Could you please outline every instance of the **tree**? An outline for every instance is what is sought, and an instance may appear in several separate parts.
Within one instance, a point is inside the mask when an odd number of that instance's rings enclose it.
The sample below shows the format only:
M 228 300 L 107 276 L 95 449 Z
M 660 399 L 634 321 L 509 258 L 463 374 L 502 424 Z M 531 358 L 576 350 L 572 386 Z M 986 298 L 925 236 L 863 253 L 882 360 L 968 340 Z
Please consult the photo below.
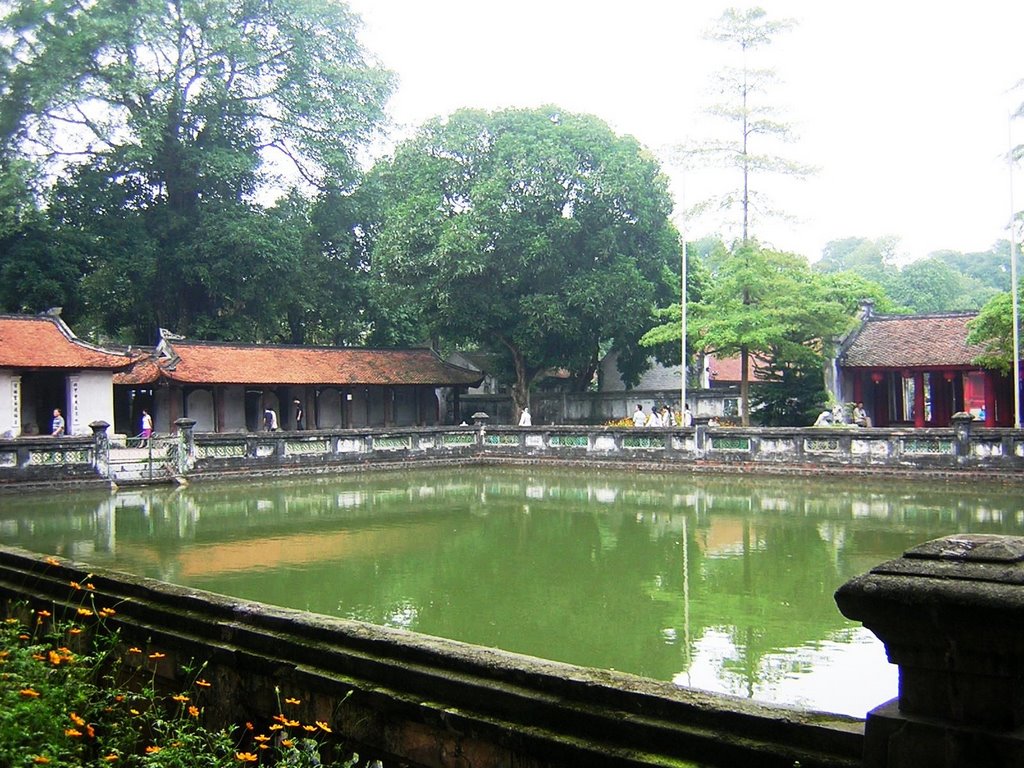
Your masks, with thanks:
M 516 377 L 511 393 L 518 411 L 527 405 L 530 386 L 549 369 L 561 367 L 571 371 L 576 388 L 586 388 L 596 373 L 602 348 L 633 349 L 648 324 L 658 298 L 666 302 L 677 279 L 670 270 L 680 262 L 679 237 L 669 220 L 672 207 L 666 180 L 654 158 L 632 138 L 617 136 L 598 118 L 572 114 L 552 106 L 539 109 L 487 112 L 466 110 L 430 122 L 397 149 L 394 159 L 374 169 L 383 187 L 383 212 L 373 251 L 374 268 L 413 297 L 426 332 L 456 342 L 481 344 L 507 353 Z
M 838 295 L 836 285 L 813 273 L 802 257 L 765 250 L 754 243 L 738 248 L 723 264 L 701 301 L 693 304 L 688 329 L 694 347 L 724 356 L 740 356 L 743 369 L 754 356 L 769 362 L 764 372 L 782 382 L 805 380 L 816 371 L 819 378 L 823 363 L 834 338 L 847 328 L 855 311 L 848 297 Z M 651 330 L 644 338 L 644 344 L 662 343 L 673 335 L 679 339 L 679 324 L 667 324 Z M 741 416 L 745 425 L 749 423 L 749 369 L 741 371 Z M 776 410 L 803 413 L 814 406 L 802 400 Z M 817 390 L 812 386 L 807 389 L 813 399 Z
M 696 213 L 716 206 L 722 210 L 740 209 L 740 241 L 746 245 L 753 235 L 752 224 L 755 213 L 771 216 L 781 215 L 762 192 L 751 184 L 755 175 L 767 173 L 798 177 L 806 176 L 812 168 L 760 148 L 765 144 L 770 151 L 773 142 L 790 142 L 794 139 L 791 125 L 779 118 L 778 110 L 762 98 L 778 80 L 772 69 L 753 67 L 751 61 L 758 50 L 771 44 L 776 37 L 796 25 L 790 19 L 772 20 L 761 7 L 744 10 L 728 8 L 707 34 L 708 38 L 732 47 L 738 60 L 738 65 L 725 67 L 716 74 L 716 89 L 725 99 L 709 107 L 709 114 L 727 121 L 733 139 L 716 138 L 684 153 L 700 164 L 717 164 L 738 169 L 740 184 L 737 188 L 718 197 L 705 200 L 697 206 Z
M 0 35 L 8 43 L 0 54 L 0 148 L 4 158 L 24 157 L 38 161 L 58 183 L 53 189 L 61 209 L 60 233 L 87 252 L 91 268 L 112 278 L 125 274 L 117 262 L 134 257 L 132 292 L 143 297 L 160 324 L 190 332 L 265 333 L 266 318 L 251 324 L 217 320 L 248 302 L 249 286 L 239 286 L 254 261 L 279 261 L 266 271 L 279 274 L 289 267 L 264 227 L 266 211 L 255 201 L 280 185 L 275 173 L 286 170 L 306 184 L 352 191 L 358 178 L 357 153 L 383 119 L 383 106 L 392 84 L 388 73 L 369 62 L 355 35 L 357 20 L 341 2 L 212 0 L 202 2 L 139 0 L 129 3 L 69 3 L 62 0 L 13 0 L 0 21 Z M 121 311 L 105 317 L 107 294 L 99 292 L 91 310 L 107 327 L 122 326 Z M 110 285 L 104 280 L 90 279 L 97 291 Z M 131 246 L 139 249 L 130 257 L 116 250 Z M 287 290 L 288 281 L 278 281 L 278 290 Z

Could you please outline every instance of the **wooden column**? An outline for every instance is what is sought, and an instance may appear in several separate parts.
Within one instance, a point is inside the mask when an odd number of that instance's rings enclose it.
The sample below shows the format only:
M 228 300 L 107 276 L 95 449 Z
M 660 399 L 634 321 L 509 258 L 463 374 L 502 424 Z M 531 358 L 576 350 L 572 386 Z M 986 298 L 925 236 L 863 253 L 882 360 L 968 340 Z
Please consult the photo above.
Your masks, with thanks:
M 915 428 L 923 428 L 925 425 L 925 405 L 924 382 L 924 374 L 921 372 L 915 372 L 913 376 L 914 384 L 914 424 Z

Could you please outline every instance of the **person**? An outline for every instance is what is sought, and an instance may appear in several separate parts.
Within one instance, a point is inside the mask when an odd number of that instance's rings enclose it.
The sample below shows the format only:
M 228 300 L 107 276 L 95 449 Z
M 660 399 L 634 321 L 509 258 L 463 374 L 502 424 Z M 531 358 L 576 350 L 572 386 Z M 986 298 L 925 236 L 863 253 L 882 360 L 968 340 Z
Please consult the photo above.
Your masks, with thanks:
M 855 407 L 853 413 L 853 421 L 857 426 L 864 427 L 871 427 L 871 419 L 867 414 L 863 404 L 864 403 L 858 402 Z
M 300 400 L 296 399 L 294 400 L 295 412 L 295 430 L 304 430 L 304 412 Z
M 146 409 L 142 409 L 141 426 L 141 437 L 144 439 L 148 439 L 152 436 L 153 428 L 153 422 L 151 416 Z
M 827 409 L 821 412 L 813 425 L 815 427 L 821 427 L 832 426 L 833 421 L 832 412 Z
M 646 416 L 643 411 L 642 405 L 638 403 L 632 417 L 633 423 L 635 427 L 641 427 L 645 425 L 647 420 Z
M 277 417 L 275 411 L 271 408 L 265 408 L 264 417 L 264 426 L 267 431 L 277 431 Z
M 51 425 L 51 436 L 64 436 L 66 426 L 65 421 L 59 408 L 55 408 L 53 412 L 53 417 Z
M 692 413 L 689 408 L 688 404 L 686 404 L 683 411 L 682 416 L 682 427 L 688 427 L 692 426 L 693 422 L 693 418 Z
M 652 427 L 658 427 L 662 426 L 661 420 L 656 405 L 652 405 L 650 414 L 647 418 L 645 426 Z
M 662 426 L 667 426 L 671 427 L 676 425 L 671 406 L 665 404 L 662 409 L 661 414 L 661 422 Z
M 528 407 L 524 407 L 519 420 L 519 426 L 532 426 L 532 418 Z

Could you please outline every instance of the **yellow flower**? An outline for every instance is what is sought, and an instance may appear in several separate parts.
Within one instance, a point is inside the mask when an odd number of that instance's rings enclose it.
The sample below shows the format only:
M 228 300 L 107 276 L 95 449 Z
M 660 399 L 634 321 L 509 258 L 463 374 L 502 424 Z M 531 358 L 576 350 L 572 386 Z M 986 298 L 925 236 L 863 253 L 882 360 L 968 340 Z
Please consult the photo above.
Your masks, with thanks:
M 49 758 L 45 756 L 41 755 L 37 755 L 32 758 L 32 762 L 36 764 L 47 764 L 51 762 Z
M 82 737 L 82 732 L 74 728 L 69 728 L 65 730 L 65 735 L 72 738 Z
M 188 711 L 191 716 L 197 719 L 200 713 L 198 708 L 193 705 L 188 707 Z
M 285 701 L 286 704 L 295 705 L 301 704 L 301 700 L 296 698 L 286 698 Z
M 269 725 L 269 730 L 274 731 L 282 730 L 285 727 L 282 725 L 277 723 Z
M 75 635 L 81 634 L 83 630 L 81 628 L 77 627 L 72 627 L 69 631 L 70 634 Z
M 256 742 L 263 743 L 270 741 L 270 737 L 266 735 L 261 734 L 253 737 Z
M 303 725 L 302 728 L 308 732 L 313 732 L 317 730 L 317 726 L 311 725 L 306 724 L 308 725 Z
M 114 609 L 107 607 L 103 607 L 105 608 L 100 609 L 99 613 L 104 617 L 109 617 L 115 615 L 116 611 Z
M 51 650 L 48 654 L 49 662 L 55 666 L 58 666 L 61 662 L 65 660 L 57 651 Z
M 179 703 L 183 703 L 189 701 L 189 697 L 181 694 L 170 697 L 175 701 Z
M 41 610 L 37 611 L 37 616 L 44 618 L 49 617 L 53 614 L 47 610 Z
M 32 656 L 33 660 L 40 661 L 40 662 L 45 661 L 47 657 L 41 654 L 35 653 Z
M 149 659 L 156 660 L 164 658 L 166 654 L 159 652 L 155 652 L 150 654 L 149 655 Z
M 74 712 L 69 713 L 69 717 L 76 725 L 80 726 L 84 726 L 87 722 L 85 720 Z
M 31 688 L 24 688 L 20 690 L 20 695 L 25 698 L 36 698 L 40 696 L 40 693 Z
M 90 590 L 95 590 L 95 588 L 94 584 L 90 582 L 85 584 L 85 589 Z
M 81 585 L 76 581 L 70 581 L 70 586 L 74 589 L 79 590 L 81 589 Z
M 131 708 L 130 707 L 129 711 L 132 715 L 136 716 L 140 715 L 140 713 L 137 709 Z
M 104 761 L 112 763 L 118 760 L 119 756 L 113 753 L 107 755 L 102 758 Z
M 266 750 L 270 748 L 267 744 L 259 744 L 259 749 L 264 750 Z
M 316 726 L 325 732 L 330 733 L 332 732 L 330 727 L 324 722 L 320 721 L 316 721 Z
M 160 752 L 162 748 L 158 746 L 154 745 L 150 745 L 145 748 L 145 752 L 148 754 L 155 754 Z
M 195 681 L 195 685 L 201 687 L 206 688 L 211 687 L 211 683 L 210 683 L 204 679 L 198 679 Z
M 287 747 L 289 748 L 294 746 L 294 742 L 292 740 L 288 739 L 282 739 L 280 743 L 281 743 L 281 746 Z
M 142 650 L 140 648 L 136 647 L 133 646 L 128 649 L 128 653 L 135 654 L 141 654 Z
M 88 617 L 94 615 L 94 612 L 90 609 L 82 607 L 77 610 L 78 615 Z
M 254 754 L 247 752 L 238 752 L 235 756 L 238 761 L 245 762 L 258 762 L 258 757 Z

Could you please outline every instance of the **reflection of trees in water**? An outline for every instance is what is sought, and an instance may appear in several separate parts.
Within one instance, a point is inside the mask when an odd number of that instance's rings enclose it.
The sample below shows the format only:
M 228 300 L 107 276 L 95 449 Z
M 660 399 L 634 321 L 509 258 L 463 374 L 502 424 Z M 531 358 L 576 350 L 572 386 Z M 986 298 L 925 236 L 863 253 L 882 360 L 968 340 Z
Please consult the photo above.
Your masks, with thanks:
M 939 488 L 917 484 L 790 478 L 724 478 L 549 468 L 505 470 L 460 468 L 457 473 L 422 471 L 122 492 L 12 498 L 0 515 L 2 540 L 38 551 L 89 560 L 252 599 L 399 626 L 506 649 L 670 679 L 690 666 L 700 640 L 721 637 L 730 647 L 719 672 L 732 691 L 749 696 L 757 685 L 793 671 L 782 659 L 786 650 L 827 641 L 847 627 L 831 597 L 838 584 L 924 540 L 962 530 L 1021 534 L 1015 489 Z

